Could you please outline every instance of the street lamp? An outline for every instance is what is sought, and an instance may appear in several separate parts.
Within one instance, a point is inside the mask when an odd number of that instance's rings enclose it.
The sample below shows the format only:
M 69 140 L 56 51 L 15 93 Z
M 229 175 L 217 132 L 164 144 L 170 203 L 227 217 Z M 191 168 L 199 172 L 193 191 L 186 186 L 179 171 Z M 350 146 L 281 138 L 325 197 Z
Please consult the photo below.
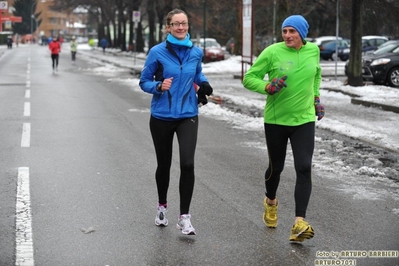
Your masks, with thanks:
M 35 23 L 36 27 L 36 30 L 35 30 L 37 33 L 37 21 L 35 15 L 33 14 L 33 10 L 36 5 L 37 7 L 38 0 L 34 0 L 34 1 L 31 6 L 31 11 L 30 24 L 31 42 L 32 44 L 33 32 L 33 26 L 32 19 L 35 19 L 36 25 Z M 41 0 L 42 3 L 46 2 L 46 0 Z
M 37 1 L 35 0 L 33 4 L 32 2 L 31 10 L 30 23 L 31 31 L 30 29 L 31 37 L 30 43 L 32 43 L 33 35 L 33 26 L 32 19 L 34 18 L 33 9 L 37 4 Z M 36 26 L 37 28 L 37 23 Z
M 31 19 L 34 19 L 35 23 L 35 34 L 37 38 L 37 20 L 35 16 L 33 15 L 32 14 Z M 33 35 L 33 32 L 32 33 Z

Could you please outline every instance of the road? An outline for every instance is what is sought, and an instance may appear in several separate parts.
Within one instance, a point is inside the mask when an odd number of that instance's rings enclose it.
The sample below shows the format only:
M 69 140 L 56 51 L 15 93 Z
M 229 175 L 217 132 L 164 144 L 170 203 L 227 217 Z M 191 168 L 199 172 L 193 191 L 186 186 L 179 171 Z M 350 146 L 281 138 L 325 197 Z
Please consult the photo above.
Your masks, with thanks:
M 169 197 L 169 227 L 159 228 L 154 225 L 156 198 L 154 174 L 156 161 L 148 125 L 150 96 L 142 92 L 136 84 L 113 82 L 105 75 L 94 75 L 90 69 L 99 65 L 91 60 L 71 64 L 68 51 L 61 53 L 59 72 L 52 75 L 49 55 L 46 47 L 30 46 L 6 51 L 0 59 L 0 120 L 0 147 L 3 152 L 0 161 L 0 265 L 36 265 L 43 266 L 84 265 L 110 265 L 314 265 L 317 259 L 333 259 L 336 252 L 347 251 L 344 263 L 360 265 L 398 265 L 399 225 L 397 214 L 392 212 L 396 203 L 395 199 L 381 201 L 364 198 L 356 200 L 349 194 L 336 189 L 338 180 L 324 177 L 322 172 L 316 172 L 313 178 L 313 189 L 308 218 L 315 230 L 315 238 L 301 244 L 290 244 L 288 239 L 293 220 L 293 164 L 288 160 L 279 191 L 279 227 L 273 230 L 265 227 L 262 220 L 265 161 L 267 157 L 264 149 L 255 149 L 247 143 L 258 142 L 262 133 L 235 129 L 232 125 L 204 116 L 200 117 L 199 137 L 196 155 L 196 182 L 191 211 L 193 224 L 197 231 L 197 236 L 184 236 L 174 226 L 174 219 L 178 214 L 178 155 L 175 148 Z M 394 258 L 359 257 L 362 253 L 352 251 L 382 251 L 393 251 Z M 118 76 L 129 76 L 129 70 L 121 69 Z M 367 184 L 380 192 L 379 184 Z

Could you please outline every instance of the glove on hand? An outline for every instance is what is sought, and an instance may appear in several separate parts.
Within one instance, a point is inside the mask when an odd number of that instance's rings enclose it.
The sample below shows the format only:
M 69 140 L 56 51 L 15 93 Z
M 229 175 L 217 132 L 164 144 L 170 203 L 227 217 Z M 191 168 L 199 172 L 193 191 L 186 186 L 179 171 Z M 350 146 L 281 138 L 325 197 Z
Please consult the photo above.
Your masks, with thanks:
M 203 94 L 209 96 L 213 93 L 213 90 L 209 83 L 205 82 L 202 82 L 200 86 L 199 87 L 198 92 L 197 90 L 198 95 Z
M 201 105 L 206 105 L 208 102 L 207 98 L 205 94 L 205 93 L 199 91 L 197 92 L 198 96 L 198 104 Z
M 320 120 L 324 117 L 325 111 L 324 105 L 320 104 L 320 99 L 319 97 L 315 97 L 314 103 L 315 107 L 315 111 L 316 115 L 318 118 L 318 120 Z
M 284 76 L 280 78 L 274 78 L 271 83 L 270 83 L 267 85 L 266 90 L 269 95 L 273 95 L 281 90 L 282 88 L 287 87 L 287 83 L 286 85 L 285 81 L 287 78 L 287 76 Z

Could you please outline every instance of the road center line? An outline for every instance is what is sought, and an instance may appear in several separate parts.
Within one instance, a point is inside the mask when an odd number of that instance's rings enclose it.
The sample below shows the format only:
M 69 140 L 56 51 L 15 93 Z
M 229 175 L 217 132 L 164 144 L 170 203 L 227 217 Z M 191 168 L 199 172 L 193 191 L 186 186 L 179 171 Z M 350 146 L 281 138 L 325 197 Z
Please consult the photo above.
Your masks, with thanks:
M 23 123 L 22 135 L 21 142 L 21 147 L 30 147 L 30 140 L 31 124 L 29 123 Z
M 30 89 L 26 89 L 25 92 L 25 98 L 28 99 L 30 98 L 31 93 Z
M 25 102 L 24 105 L 24 116 L 30 116 L 31 112 L 30 113 L 31 107 L 30 109 L 31 105 L 30 102 Z
M 22 266 L 34 266 L 33 240 L 32 223 L 30 196 L 29 168 L 29 167 L 18 167 L 17 189 L 16 210 L 16 260 L 15 265 Z

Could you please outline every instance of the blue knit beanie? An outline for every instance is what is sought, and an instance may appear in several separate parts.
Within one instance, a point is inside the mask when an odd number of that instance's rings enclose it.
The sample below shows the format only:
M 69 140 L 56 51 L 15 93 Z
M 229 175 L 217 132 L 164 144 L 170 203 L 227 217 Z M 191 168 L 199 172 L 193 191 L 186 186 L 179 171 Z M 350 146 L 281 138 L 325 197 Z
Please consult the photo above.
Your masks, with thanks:
M 282 29 L 285 27 L 289 27 L 287 26 L 293 27 L 297 30 L 300 35 L 302 39 L 305 39 L 307 35 L 309 26 L 308 23 L 304 17 L 300 15 L 292 15 L 285 19 L 282 25 Z

